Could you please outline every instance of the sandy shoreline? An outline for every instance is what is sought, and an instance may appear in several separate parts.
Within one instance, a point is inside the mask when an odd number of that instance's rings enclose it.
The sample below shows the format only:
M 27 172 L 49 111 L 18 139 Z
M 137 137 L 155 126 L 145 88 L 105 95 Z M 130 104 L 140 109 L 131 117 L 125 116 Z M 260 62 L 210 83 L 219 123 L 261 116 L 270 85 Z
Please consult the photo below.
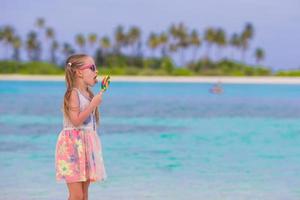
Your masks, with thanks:
M 168 82 L 191 83 L 215 83 L 219 81 L 222 83 L 250 84 L 300 84 L 300 77 L 224 77 L 208 76 L 210 77 L 205 76 L 205 77 L 201 76 L 195 77 L 182 77 L 178 76 L 174 77 L 162 76 L 111 76 L 111 81 L 120 82 Z M 13 74 L 15 75 L 5 74 L 0 74 L 0 80 L 25 81 L 64 81 L 64 75 L 21 75 Z

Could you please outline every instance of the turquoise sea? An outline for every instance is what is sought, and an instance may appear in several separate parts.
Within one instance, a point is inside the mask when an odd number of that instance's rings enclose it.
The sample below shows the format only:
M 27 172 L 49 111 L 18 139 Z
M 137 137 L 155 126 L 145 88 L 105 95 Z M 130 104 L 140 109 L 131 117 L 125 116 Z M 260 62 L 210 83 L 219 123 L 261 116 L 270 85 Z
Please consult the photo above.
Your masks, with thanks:
M 300 200 L 300 85 L 223 84 L 225 93 L 219 95 L 209 94 L 211 84 L 189 83 L 150 83 L 116 82 L 112 81 L 111 86 L 105 94 L 101 109 L 101 123 L 98 133 L 102 141 L 104 158 L 108 178 L 106 182 L 90 185 L 90 200 L 136 200 L 200 200 Z M 0 178 L 0 200 L 52 200 L 67 199 L 67 185 L 55 182 L 54 153 L 57 136 L 62 126 L 61 104 L 65 88 L 64 82 L 12 81 L 0 81 Z M 99 84 L 93 90 L 99 89 Z

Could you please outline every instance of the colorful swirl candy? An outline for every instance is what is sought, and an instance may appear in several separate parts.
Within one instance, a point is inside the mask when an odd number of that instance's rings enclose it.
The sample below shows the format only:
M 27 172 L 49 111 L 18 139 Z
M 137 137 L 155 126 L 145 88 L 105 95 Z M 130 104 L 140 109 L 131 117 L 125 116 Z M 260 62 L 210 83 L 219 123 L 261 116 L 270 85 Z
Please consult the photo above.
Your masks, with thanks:
M 110 82 L 110 76 L 108 75 L 109 76 L 105 76 L 102 81 L 101 84 L 101 91 L 104 92 L 106 91 L 109 86 Z

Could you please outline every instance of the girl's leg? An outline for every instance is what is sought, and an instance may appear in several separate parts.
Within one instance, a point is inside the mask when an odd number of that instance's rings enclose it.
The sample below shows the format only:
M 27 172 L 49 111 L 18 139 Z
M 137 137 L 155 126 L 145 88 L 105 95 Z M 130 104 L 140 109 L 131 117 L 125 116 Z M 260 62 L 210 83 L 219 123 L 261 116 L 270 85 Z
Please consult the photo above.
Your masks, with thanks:
M 87 182 L 83 182 L 82 187 L 83 188 L 84 200 L 88 200 L 88 186 L 89 188 L 90 181 L 85 181 Z
M 82 200 L 84 199 L 83 188 L 83 182 L 77 182 L 73 183 L 67 183 L 67 184 L 69 191 L 69 199 L 67 200 Z

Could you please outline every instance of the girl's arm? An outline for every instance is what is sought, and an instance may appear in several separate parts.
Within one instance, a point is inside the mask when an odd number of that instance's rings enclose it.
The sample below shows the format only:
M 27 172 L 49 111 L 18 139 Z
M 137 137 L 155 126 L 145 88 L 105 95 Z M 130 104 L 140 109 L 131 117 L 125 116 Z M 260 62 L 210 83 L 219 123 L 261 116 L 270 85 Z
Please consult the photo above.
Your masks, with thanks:
M 99 93 L 94 96 L 90 103 L 84 110 L 80 112 L 80 109 L 79 98 L 77 93 L 74 89 L 71 93 L 70 98 L 70 107 L 69 116 L 70 120 L 74 126 L 80 126 L 95 109 L 102 101 L 102 92 Z

